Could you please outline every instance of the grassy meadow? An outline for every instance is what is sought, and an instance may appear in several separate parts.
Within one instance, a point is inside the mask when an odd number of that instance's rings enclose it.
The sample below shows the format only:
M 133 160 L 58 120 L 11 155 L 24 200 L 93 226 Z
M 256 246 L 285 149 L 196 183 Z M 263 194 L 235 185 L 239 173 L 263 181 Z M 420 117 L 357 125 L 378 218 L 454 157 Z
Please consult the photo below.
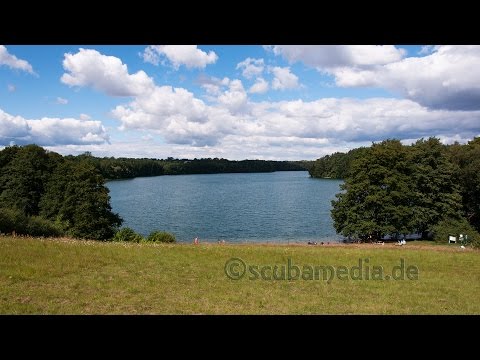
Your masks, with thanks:
M 480 251 L 468 249 L 463 250 L 457 245 L 439 245 L 423 242 L 409 242 L 406 246 L 384 245 L 335 245 L 313 246 L 301 245 L 199 244 L 148 244 L 110 243 L 64 239 L 45 239 L 0 237 L 0 314 L 480 314 Z M 418 280 L 342 280 L 335 278 L 330 281 L 320 280 L 250 280 L 247 273 L 241 280 L 232 280 L 225 275 L 225 262 L 231 258 L 239 258 L 248 265 L 286 265 L 289 258 L 297 266 L 309 265 L 358 266 L 358 258 L 369 259 L 368 266 L 382 266 L 386 274 L 404 258 L 406 266 L 413 265 L 419 269 Z

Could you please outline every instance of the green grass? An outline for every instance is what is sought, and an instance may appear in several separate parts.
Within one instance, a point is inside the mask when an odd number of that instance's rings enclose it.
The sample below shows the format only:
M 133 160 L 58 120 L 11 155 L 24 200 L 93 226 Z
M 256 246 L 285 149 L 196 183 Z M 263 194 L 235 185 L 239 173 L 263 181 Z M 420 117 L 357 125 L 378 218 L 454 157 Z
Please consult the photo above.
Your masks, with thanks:
M 469 249 L 461 250 L 458 245 L 436 245 L 426 242 L 410 243 L 402 247 L 393 245 L 285 246 L 281 245 L 149 244 L 106 243 L 86 241 L 0 237 L 0 313 L 5 314 L 328 314 L 480 314 L 480 252 Z M 329 282 L 321 280 L 250 280 L 245 277 L 237 281 L 227 278 L 224 271 L 225 261 L 235 256 L 252 265 L 286 264 L 289 257 L 296 266 L 311 265 L 353 266 L 358 264 L 358 258 L 369 258 L 369 266 L 382 265 L 386 274 L 404 258 L 407 265 L 416 265 L 419 270 L 419 280 L 340 280 L 336 278 Z

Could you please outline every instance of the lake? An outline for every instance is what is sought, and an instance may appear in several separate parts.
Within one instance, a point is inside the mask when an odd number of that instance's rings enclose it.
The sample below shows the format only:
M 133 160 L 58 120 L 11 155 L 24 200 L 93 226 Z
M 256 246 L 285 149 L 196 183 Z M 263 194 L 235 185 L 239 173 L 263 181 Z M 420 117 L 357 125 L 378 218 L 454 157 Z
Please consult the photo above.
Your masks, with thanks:
M 192 242 L 196 236 L 201 241 L 215 242 L 222 239 L 228 242 L 278 242 L 339 241 L 343 238 L 335 233 L 330 215 L 331 201 L 339 191 L 340 180 L 310 178 L 307 171 L 292 171 L 288 172 L 184 175 L 148 177 L 111 181 L 106 184 L 109 189 L 113 211 L 119 213 L 124 220 L 123 226 L 128 226 L 145 236 L 154 230 L 162 230 L 174 233 L 178 242 Z

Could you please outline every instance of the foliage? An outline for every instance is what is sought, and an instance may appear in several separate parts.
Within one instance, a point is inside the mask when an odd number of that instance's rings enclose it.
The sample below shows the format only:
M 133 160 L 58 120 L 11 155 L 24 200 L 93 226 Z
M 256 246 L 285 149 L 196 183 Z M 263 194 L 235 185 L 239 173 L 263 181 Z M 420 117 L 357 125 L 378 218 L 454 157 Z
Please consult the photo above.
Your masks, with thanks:
M 54 152 L 50 152 L 37 145 L 28 145 L 23 147 L 15 146 L 7 147 L 0 151 L 0 208 L 12 210 L 2 212 L 3 226 L 3 232 L 12 231 L 23 234 L 49 236 L 64 234 L 76 237 L 103 240 L 111 239 L 121 222 L 120 217 L 112 212 L 109 202 L 108 188 L 104 184 L 104 179 L 93 166 L 85 160 L 71 161 Z
M 128 227 L 125 227 L 116 232 L 112 240 L 114 241 L 118 241 L 133 242 L 138 243 L 143 240 L 143 237 L 132 229 Z
M 452 145 L 442 145 L 437 138 L 421 139 L 412 147 L 412 164 L 418 168 L 413 173 L 415 186 L 417 187 L 415 199 L 417 201 L 415 209 L 416 227 L 425 234 L 427 225 L 438 221 L 444 214 L 445 208 L 455 218 L 459 217 L 459 211 L 476 230 L 480 232 L 480 137 L 476 137 L 466 145 L 456 143 Z M 305 166 L 312 177 L 321 178 L 334 178 L 345 179 L 351 175 L 354 160 L 362 156 L 363 148 L 351 150 L 347 153 L 336 153 L 319 158 L 311 165 Z M 432 196 L 423 196 L 425 192 Z M 438 199 L 446 194 L 446 198 Z M 434 194 L 438 194 L 437 199 Z
M 459 184 L 462 197 L 462 208 L 463 214 L 477 231 L 480 231 L 480 137 L 476 137 L 466 145 L 461 145 L 457 143 L 448 147 L 448 153 L 453 163 L 458 167 L 453 180 Z
M 357 158 L 362 155 L 363 152 L 366 151 L 365 148 L 358 148 L 352 150 L 347 153 L 343 153 L 337 152 L 331 155 L 327 155 L 323 157 L 316 160 L 308 169 L 311 177 L 320 178 L 324 178 L 345 179 L 348 175 L 352 165 L 352 162 Z
M 233 161 L 217 158 L 195 159 L 191 160 L 187 159 L 179 159 L 169 158 L 160 160 L 154 159 L 114 158 L 112 157 L 96 158 L 87 153 L 79 156 L 69 156 L 68 158 L 75 161 L 87 161 L 96 167 L 105 179 L 121 179 L 142 176 L 176 175 L 183 174 L 198 174 L 231 173 L 266 172 L 281 171 L 292 171 L 305 170 L 310 163 L 306 161 L 300 161 L 296 162 L 290 161 L 245 160 L 239 161 Z
M 436 138 L 425 140 L 420 140 L 411 146 L 403 146 L 399 140 L 386 140 L 363 151 L 352 163 L 350 172 L 341 188 L 344 191 L 336 195 L 337 200 L 332 201 L 332 216 L 336 230 L 344 235 L 362 239 L 379 239 L 386 235 L 395 235 L 430 231 L 443 217 L 460 218 L 461 198 L 458 187 L 454 181 L 453 174 L 455 168 L 445 154 L 445 149 Z
M 450 218 L 442 219 L 442 220 L 432 228 L 435 241 L 443 243 L 447 243 L 450 235 L 456 236 L 458 241 L 460 234 L 467 235 L 467 243 L 472 244 L 477 247 L 480 245 L 480 235 L 469 223 L 465 218 L 455 219 Z
M 62 231 L 60 227 L 52 222 L 38 216 L 27 216 L 17 209 L 10 209 L 0 208 L 0 233 L 7 234 L 29 235 L 34 236 L 54 237 L 62 235 Z
M 453 164 L 446 155 L 445 147 L 440 142 L 437 138 L 429 138 L 428 140 L 420 139 L 409 149 L 413 166 L 412 178 L 414 187 L 412 196 L 413 198 L 413 229 L 424 234 L 445 217 L 456 219 L 460 219 L 462 200 L 458 184 L 455 180 L 454 175 L 456 170 Z
M 175 243 L 176 241 L 175 235 L 172 234 L 167 232 L 161 231 L 154 231 L 150 233 L 146 239 L 146 241 L 151 242 L 152 242 Z
M 112 238 L 123 220 L 111 211 L 110 200 L 108 189 L 104 185 L 104 180 L 93 165 L 85 161 L 73 162 L 67 160 L 57 167 L 51 176 L 47 185 L 45 193 L 40 204 L 42 215 L 48 219 L 55 220 L 65 224 L 67 234 L 77 238 L 101 240 L 108 240 Z
M 26 215 L 38 215 L 40 199 L 44 191 L 45 184 L 52 170 L 56 165 L 59 158 L 59 154 L 49 153 L 44 149 L 36 145 L 28 145 L 23 147 L 14 147 L 14 150 L 7 149 L 2 161 L 4 163 L 0 173 L 0 206 L 8 208 L 14 208 L 18 209 Z

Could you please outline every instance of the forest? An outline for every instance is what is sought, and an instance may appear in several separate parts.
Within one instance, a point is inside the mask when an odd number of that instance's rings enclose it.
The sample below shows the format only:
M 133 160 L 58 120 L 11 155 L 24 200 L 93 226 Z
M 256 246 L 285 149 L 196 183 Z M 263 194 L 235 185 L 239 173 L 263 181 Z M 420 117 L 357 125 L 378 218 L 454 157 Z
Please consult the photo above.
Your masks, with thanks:
M 171 175 L 200 174 L 229 173 L 246 173 L 263 172 L 286 171 L 306 171 L 310 162 L 304 161 L 280 161 L 258 160 L 248 160 L 234 161 L 220 158 L 184 159 L 175 159 L 171 157 L 164 159 L 133 158 L 95 157 L 89 153 L 85 153 L 77 156 L 66 156 L 66 158 L 75 161 L 86 161 L 93 165 L 100 173 L 104 178 L 108 180 L 150 176 Z

